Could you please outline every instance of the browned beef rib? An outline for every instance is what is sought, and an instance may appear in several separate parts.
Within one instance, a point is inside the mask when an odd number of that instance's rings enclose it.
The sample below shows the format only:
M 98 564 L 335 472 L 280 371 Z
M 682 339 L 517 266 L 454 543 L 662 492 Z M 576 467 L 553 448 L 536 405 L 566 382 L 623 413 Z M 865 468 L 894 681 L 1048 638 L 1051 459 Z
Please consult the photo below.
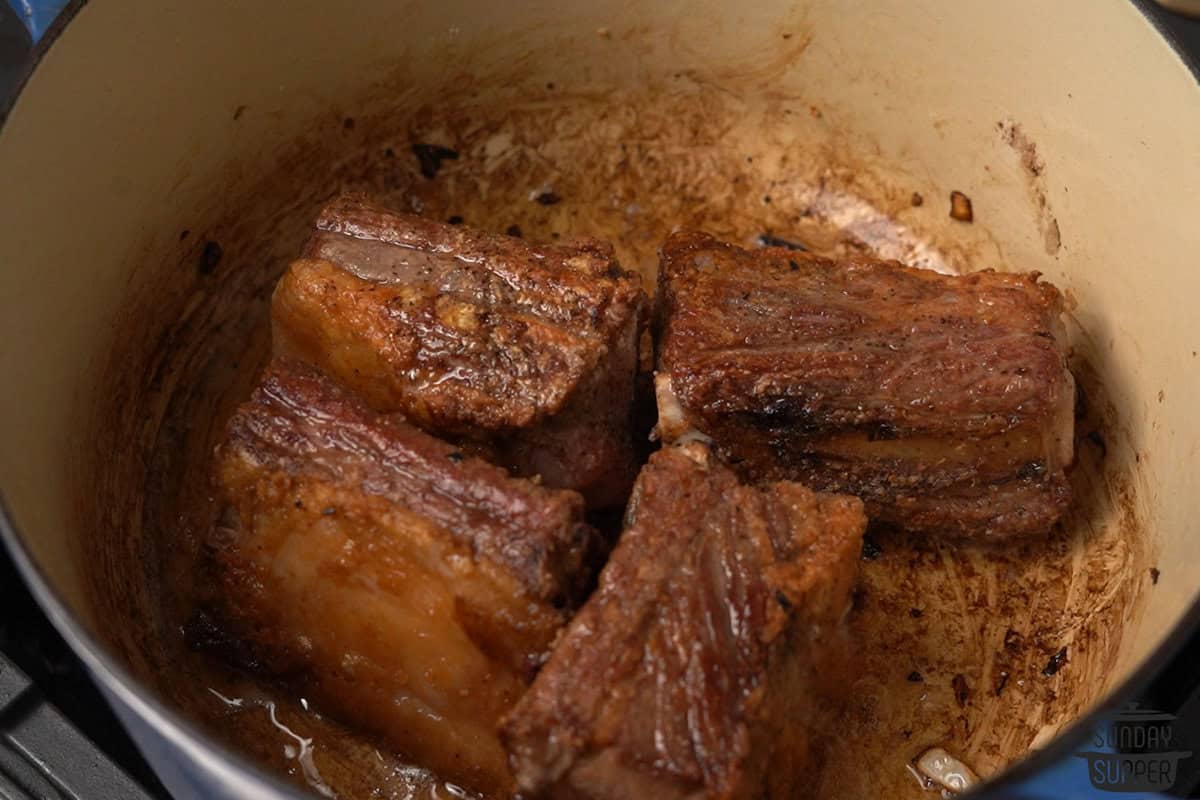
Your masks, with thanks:
M 860 500 L 813 492 L 794 482 L 746 487 L 699 442 L 656 452 L 638 478 L 623 536 L 602 573 L 599 588 L 569 624 L 535 682 L 503 724 L 503 736 L 519 789 L 529 796 L 593 800 L 803 797 L 814 681 L 850 602 L 865 521 Z
M 842 262 L 776 248 L 747 251 L 692 232 L 672 236 L 661 250 L 660 281 L 663 317 L 656 378 L 660 435 L 668 442 L 694 430 L 713 438 L 721 454 L 751 479 L 794 479 L 818 489 L 861 496 L 871 517 L 911 529 L 985 538 L 1045 533 L 1062 514 L 1071 495 L 1064 471 L 1073 459 L 1074 383 L 1066 365 L 1061 293 L 1032 274 L 1002 274 L 988 270 L 955 277 L 868 259 Z
M 217 452 L 217 480 L 233 511 L 216 546 L 225 615 L 233 633 L 247 640 L 264 668 L 293 682 L 324 709 L 382 735 L 392 746 L 453 780 L 476 788 L 502 791 L 511 784 L 496 728 L 499 719 L 523 691 L 585 584 L 593 531 L 581 522 L 583 499 L 575 492 L 547 489 L 462 453 L 395 417 L 376 414 L 308 365 L 276 360 L 249 401 L 238 409 Z
M 521 475 L 540 475 L 548 485 L 580 490 L 595 507 L 623 503 L 636 472 L 630 421 L 646 302 L 638 277 L 619 268 L 609 246 L 590 240 L 571 246 L 536 246 L 517 239 L 379 209 L 351 196 L 331 202 L 321 213 L 304 258 L 294 263 L 276 287 L 272 308 L 275 352 L 309 361 L 358 392 L 378 411 L 399 412 L 430 432 L 472 447 Z

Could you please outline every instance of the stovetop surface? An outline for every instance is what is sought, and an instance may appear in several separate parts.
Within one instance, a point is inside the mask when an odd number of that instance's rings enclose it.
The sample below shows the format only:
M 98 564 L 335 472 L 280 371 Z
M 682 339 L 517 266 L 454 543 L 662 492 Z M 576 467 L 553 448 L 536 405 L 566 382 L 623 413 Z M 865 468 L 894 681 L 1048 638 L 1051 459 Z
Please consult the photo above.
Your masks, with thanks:
M 60 773 L 71 770 L 78 761 L 77 754 L 102 743 L 100 750 L 146 791 L 147 797 L 168 798 L 165 792 L 66 643 L 62 640 L 26 589 L 4 547 L 0 545 L 0 798 L 23 800 L 23 795 L 4 783 L 15 784 L 33 798 L 44 793 L 44 783 L 65 783 L 72 790 L 87 790 L 78 796 L 135 800 L 127 786 L 119 795 L 101 791 L 107 784 L 96 780 L 120 780 L 106 773 L 102 765 L 86 775 Z M 67 709 L 69 722 L 57 715 L 56 709 Z M 44 765 L 31 764 L 30 754 L 36 756 Z M 72 727 L 85 738 L 74 739 Z
M 133 785 L 120 782 L 127 776 L 142 787 L 147 798 L 163 798 L 167 795 L 86 674 L 85 669 L 51 625 L 24 586 L 4 548 L 0 549 L 0 798 L 49 797 L 135 797 Z M 1192 751 L 1197 755 L 1182 764 L 1173 797 L 1200 797 L 1200 639 L 1198 635 L 1137 700 L 1143 708 L 1159 709 L 1177 716 L 1174 747 Z M 0 99 L 6 96 L 25 65 L 31 36 L 17 13 L 0 0 Z M 43 766 L 55 771 L 55 756 L 62 762 L 99 742 L 99 750 L 120 767 L 115 773 L 93 764 L 89 772 L 70 771 L 52 787 L 46 775 L 29 777 L 37 759 L 27 750 L 52 738 L 54 754 L 46 753 Z M 1148 12 L 1184 51 L 1190 52 L 1193 65 L 1200 64 L 1200 21 L 1184 19 L 1147 6 Z M 1030 797 L 1050 797 L 1044 787 L 1030 793 Z M 91 789 L 68 786 L 72 782 L 87 784 Z M 65 718 L 54 709 L 68 709 Z M 1076 768 L 1078 783 L 1085 776 Z M 44 26 L 49 21 L 40 17 L 38 24 Z

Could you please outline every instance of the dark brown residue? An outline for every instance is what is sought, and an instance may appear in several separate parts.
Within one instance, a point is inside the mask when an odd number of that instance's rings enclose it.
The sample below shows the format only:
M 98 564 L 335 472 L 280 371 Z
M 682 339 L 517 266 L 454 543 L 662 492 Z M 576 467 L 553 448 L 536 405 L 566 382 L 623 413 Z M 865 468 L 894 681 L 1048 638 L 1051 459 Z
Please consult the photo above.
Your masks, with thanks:
M 1068 662 L 1068 649 L 1064 646 L 1051 656 L 1046 665 L 1042 670 L 1042 674 L 1046 676 L 1055 676 Z
M 203 275 L 208 275 L 212 274 L 220 263 L 224 254 L 223 249 L 220 244 L 214 241 L 206 241 L 201 250 L 198 268 L 199 273 Z
M 1091 430 L 1086 433 L 1082 439 L 1098 450 L 1101 459 L 1107 456 L 1108 450 L 1106 441 L 1101 431 L 1097 430 Z
M 960 191 L 955 190 L 950 193 L 950 209 L 949 216 L 958 221 L 970 223 L 974 220 L 972 203 L 969 197 Z
M 439 145 L 419 143 L 411 144 L 411 150 L 418 160 L 420 174 L 427 179 L 436 178 L 444 161 L 449 160 L 459 160 L 459 154 L 456 150 Z
M 952 680 L 952 686 L 954 693 L 955 700 L 960 708 L 965 707 L 970 696 L 970 689 L 964 674 L 955 674 Z
M 803 243 L 790 239 L 783 238 L 769 233 L 762 233 L 756 237 L 756 244 L 762 247 L 778 247 L 794 251 L 806 251 L 811 249 Z
M 1053 257 L 1062 249 L 1062 238 L 1058 221 L 1050 207 L 1045 182 L 1046 164 L 1035 143 L 1018 121 L 1006 119 L 996 123 L 1002 139 L 1017 154 L 1021 168 L 1027 177 L 1027 187 L 1037 218 L 1038 228 L 1042 235 L 1045 252 Z
M 883 554 L 883 550 L 872 536 L 868 535 L 863 537 L 862 556 L 863 561 L 873 561 L 879 559 Z
M 786 612 L 790 613 L 793 608 L 793 604 L 787 596 L 782 590 L 777 589 L 775 593 L 775 598 L 780 607 Z
M 303 242 L 317 209 L 336 188 L 311 165 L 337 164 L 336 187 L 363 190 L 396 208 L 420 207 L 435 220 L 457 213 L 489 231 L 516 225 L 533 242 L 590 233 L 612 240 L 622 261 L 653 283 L 656 248 L 673 225 L 707 229 L 728 241 L 749 242 L 764 229 L 794 232 L 821 254 L 847 254 L 846 235 L 832 221 L 844 198 L 875 201 L 863 208 L 909 208 L 912 177 L 891 181 L 883 168 L 823 145 L 786 151 L 782 162 L 745 155 L 767 155 L 788 118 L 758 113 L 735 93 L 684 72 L 635 91 L 585 92 L 569 83 L 548 99 L 544 75 L 526 84 L 498 72 L 417 96 L 403 74 L 352 103 L 360 123 L 353 138 L 322 117 L 256 177 L 239 168 L 213 178 L 210 197 L 181 220 L 197 231 L 219 231 L 224 254 L 219 280 L 178 282 L 179 271 L 196 268 L 194 246 L 146 259 L 172 269 L 148 270 L 132 291 L 96 411 L 97 430 L 80 465 L 81 514 L 98 532 L 86 546 L 101 635 L 143 680 L 233 747 L 302 785 L 303 777 L 263 704 L 270 700 L 277 720 L 314 742 L 314 763 L 340 796 L 431 797 L 435 780 L 333 721 L 305 712 L 296 699 L 183 648 L 177 622 L 190 616 L 201 536 L 214 514 L 208 495 L 208 454 L 232 406 L 245 396 L 269 348 L 265 309 L 275 280 Z M 1040 729 L 1072 718 L 1096 700 L 1093 676 L 1105 674 L 1115 662 L 1121 621 L 1138 599 L 1128 569 L 1144 576 L 1149 562 L 1125 549 L 1141 532 L 1129 483 L 1124 432 L 1100 425 L 1110 457 L 1100 460 L 1097 447 L 1083 447 L 1072 478 L 1079 501 L 1061 530 L 1003 553 L 950 545 L 897 532 L 878 535 L 888 557 L 865 561 L 849 625 L 858 645 L 850 704 L 830 710 L 827 730 L 840 741 L 814 794 L 819 800 L 922 797 L 894 749 L 897 733 L 946 747 L 988 777 L 1025 752 Z M 1042 643 L 1064 633 L 1093 642 L 1054 681 L 1058 700 L 1046 708 L 1032 681 L 1006 677 L 1035 675 L 1047 662 Z M 460 163 L 439 172 L 444 162 L 407 168 L 394 159 L 396 142 L 435 140 L 448 130 L 462 135 Z M 960 711 L 951 681 L 929 679 L 919 690 L 928 698 L 915 707 L 900 656 L 932 676 L 960 674 L 980 690 Z M 914 262 L 921 257 L 894 228 L 883 236 L 871 216 L 857 248 L 892 247 Z M 529 203 L 529 188 L 552 184 L 573 202 L 541 208 Z M 592 125 L 599 108 L 640 108 L 645 114 L 611 117 L 612 129 Z M 728 144 L 739 120 L 754 121 L 753 147 Z M 508 138 L 512 144 L 487 163 L 488 142 Z M 1114 418 L 1098 390 L 1095 416 Z M 789 172 L 788 186 L 773 185 L 773 169 Z M 1112 599 L 1095 609 L 1088 587 Z M 209 692 L 247 701 L 232 709 Z M 905 234 L 925 247 L 930 237 Z M 756 202 L 769 190 L 771 206 Z

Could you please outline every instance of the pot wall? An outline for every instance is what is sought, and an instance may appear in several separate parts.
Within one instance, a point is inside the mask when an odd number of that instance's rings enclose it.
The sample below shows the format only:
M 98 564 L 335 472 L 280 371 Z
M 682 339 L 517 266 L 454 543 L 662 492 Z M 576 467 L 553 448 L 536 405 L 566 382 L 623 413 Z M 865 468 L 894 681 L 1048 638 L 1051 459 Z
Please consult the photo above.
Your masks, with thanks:
M 1110 483 L 1097 529 L 1125 529 L 1104 556 L 1120 562 L 1121 590 L 1134 597 L 1111 635 L 1119 656 L 1104 688 L 1112 688 L 1150 654 L 1197 596 L 1200 568 L 1191 522 L 1200 501 L 1194 397 L 1200 395 L 1200 331 L 1191 308 L 1200 283 L 1194 260 L 1200 249 L 1200 159 L 1193 132 L 1200 130 L 1200 95 L 1192 76 L 1135 8 L 1123 2 L 946 3 L 933 0 L 733 4 L 604 2 L 571 4 L 358 3 L 353 14 L 325 2 L 211 3 L 181 7 L 137 1 L 84 6 L 36 70 L 0 133 L 0 362 L 7 389 L 0 398 L 0 485 L 11 520 L 37 567 L 71 614 L 137 675 L 149 671 L 135 622 L 156 615 L 156 602 L 126 565 L 153 556 L 153 543 L 142 540 L 140 499 L 130 490 L 153 465 L 140 455 L 186 375 L 154 359 L 165 338 L 187 334 L 175 324 L 215 290 L 187 266 L 227 197 L 246 193 L 315 124 L 358 112 L 347 100 L 384 75 L 396 86 L 440 83 L 457 71 L 521 70 L 565 82 L 630 84 L 682 70 L 735 95 L 820 108 L 820 115 L 797 119 L 796 130 L 846 163 L 861 164 L 868 183 L 875 165 L 929 199 L 900 220 L 945 251 L 951 267 L 1037 269 L 1069 293 L 1073 344 L 1084 362 L 1103 376 Z M 976 223 L 966 226 L 945 218 L 946 196 L 952 187 L 972 196 Z M 1077 614 L 1101 613 L 1119 588 L 1080 586 Z M 324 165 L 299 163 L 318 182 Z

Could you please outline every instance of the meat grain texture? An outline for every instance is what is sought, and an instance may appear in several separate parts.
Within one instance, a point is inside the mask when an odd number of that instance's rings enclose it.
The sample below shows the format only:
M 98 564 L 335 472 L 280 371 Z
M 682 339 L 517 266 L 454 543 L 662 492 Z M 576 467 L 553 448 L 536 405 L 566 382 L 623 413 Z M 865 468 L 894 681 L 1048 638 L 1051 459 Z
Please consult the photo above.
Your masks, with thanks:
M 810 730 L 820 684 L 826 682 L 855 579 L 865 518 L 856 498 L 815 493 L 793 482 L 746 487 L 699 442 L 654 453 L 640 475 L 628 513 L 627 528 L 602 573 L 599 588 L 570 623 L 531 688 L 504 723 L 503 734 L 519 789 L 527 796 L 597 800 L 704 798 L 802 797 L 814 784 Z
M 701 229 L 750 247 L 764 230 L 836 259 L 870 255 L 961 273 L 983 262 L 1014 270 L 988 226 L 952 223 L 936 199 L 946 192 L 911 164 L 861 157 L 844 130 L 810 116 L 805 105 L 777 96 L 778 72 L 763 73 L 758 52 L 751 54 L 753 86 L 689 73 L 603 91 L 556 77 L 553 92 L 523 62 L 452 75 L 408 102 L 419 81 L 409 74 L 340 102 L 356 109 L 357 127 L 348 136 L 339 113 L 315 120 L 282 158 L 213 185 L 206 207 L 215 214 L 183 218 L 181 227 L 209 231 L 225 251 L 214 280 L 191 284 L 178 278 L 195 270 L 200 244 L 193 236 L 176 248 L 151 249 L 154 283 L 127 316 L 109 366 L 114 390 L 103 398 L 104 432 L 85 463 L 103 465 L 102 513 L 127 524 L 103 527 L 88 557 L 109 565 L 95 591 L 102 618 L 115 630 L 126 630 L 144 679 L 214 736 L 282 779 L 322 790 L 298 763 L 292 732 L 313 741 L 308 755 L 326 785 L 340 797 L 443 798 L 455 792 L 409 757 L 381 746 L 376 735 L 311 711 L 296 691 L 176 648 L 179 614 L 155 636 L 143 627 L 164 601 L 187 596 L 187 577 L 197 574 L 192 541 L 208 528 L 210 509 L 204 484 L 215 439 L 209 425 L 242 400 L 267 348 L 265 297 L 310 236 L 313 218 L 334 183 L 438 220 L 458 216 L 491 232 L 516 226 L 531 241 L 570 240 L 583 233 L 613 242 L 621 263 L 653 279 L 659 246 L 673 228 Z M 986 777 L 996 774 L 1098 701 L 1105 677 L 1114 675 L 1146 594 L 1139 578 L 1154 561 L 1153 537 L 1131 513 L 1133 446 L 1122 429 L 1106 427 L 1107 461 L 1086 445 L 1071 476 L 1076 497 L 1059 531 L 1000 548 L 967 547 L 942 537 L 903 533 L 880 538 L 882 556 L 865 564 L 852 616 L 860 678 L 828 728 L 837 745 L 812 796 L 826 800 L 926 797 L 905 766 L 931 745 L 946 748 Z M 404 148 L 412 141 L 444 141 L 462 155 L 429 181 Z M 1077 372 L 1094 412 L 1115 424 L 1123 417 L 1107 404 L 1106 380 L 1120 380 L 1105 370 Z M 1071 323 L 1076 356 L 1103 368 L 1102 331 L 1082 330 Z M 1041 674 L 1050 656 L 1069 642 L 1070 663 L 1051 678 Z M 964 709 L 958 705 L 950 680 L 962 672 L 974 690 Z M 529 199 L 530 188 L 550 186 L 562 201 L 547 207 Z M 168 564 L 161 589 L 141 568 Z M 149 373 L 170 375 L 165 394 L 143 379 Z M 105 561 L 138 547 L 149 559 Z M 208 690 L 246 700 L 233 708 Z M 842 211 L 849 203 L 865 212 L 848 221 Z M 923 209 L 910 208 L 914 189 L 926 198 Z M 1006 647 L 1012 631 L 1020 632 L 1020 649 Z M 153 457 L 150 485 L 145 482 L 146 455 Z M 925 678 L 919 685 L 905 679 L 915 669 Z
M 217 478 L 230 509 L 215 546 L 224 602 L 221 613 L 233 634 L 247 641 L 259 669 L 284 680 L 314 699 L 318 707 L 384 737 L 389 746 L 461 784 L 500 793 L 511 783 L 496 730 L 497 721 L 519 697 L 586 584 L 594 531 L 582 522 L 583 500 L 574 492 L 543 488 L 462 453 L 394 416 L 379 415 L 305 364 L 276 360 L 251 398 L 234 414 L 217 455 Z
M 596 507 L 623 503 L 637 470 L 631 424 L 640 337 L 646 322 L 646 299 L 637 276 L 619 268 L 609 245 L 586 239 L 572 245 L 533 245 L 515 238 L 383 210 L 355 197 L 340 197 L 324 208 L 302 259 L 292 264 L 275 289 L 272 310 L 275 352 L 311 362 L 362 395 L 376 411 L 401 412 L 426 430 L 450 439 L 524 476 L 538 475 L 550 486 L 580 490 Z
M 1062 294 L 1033 274 L 1001 274 L 988 270 L 955 277 L 871 259 L 835 260 L 773 247 L 750 252 L 697 233 L 676 233 L 663 245 L 659 275 L 662 312 L 656 383 L 660 436 L 669 442 L 696 430 L 712 438 L 721 454 L 743 475 L 754 480 L 792 479 L 821 490 L 861 496 L 872 518 L 914 531 L 989 539 L 1046 533 L 1066 510 L 1071 493 L 1064 470 L 1073 460 L 1074 381 L 1067 367 Z

